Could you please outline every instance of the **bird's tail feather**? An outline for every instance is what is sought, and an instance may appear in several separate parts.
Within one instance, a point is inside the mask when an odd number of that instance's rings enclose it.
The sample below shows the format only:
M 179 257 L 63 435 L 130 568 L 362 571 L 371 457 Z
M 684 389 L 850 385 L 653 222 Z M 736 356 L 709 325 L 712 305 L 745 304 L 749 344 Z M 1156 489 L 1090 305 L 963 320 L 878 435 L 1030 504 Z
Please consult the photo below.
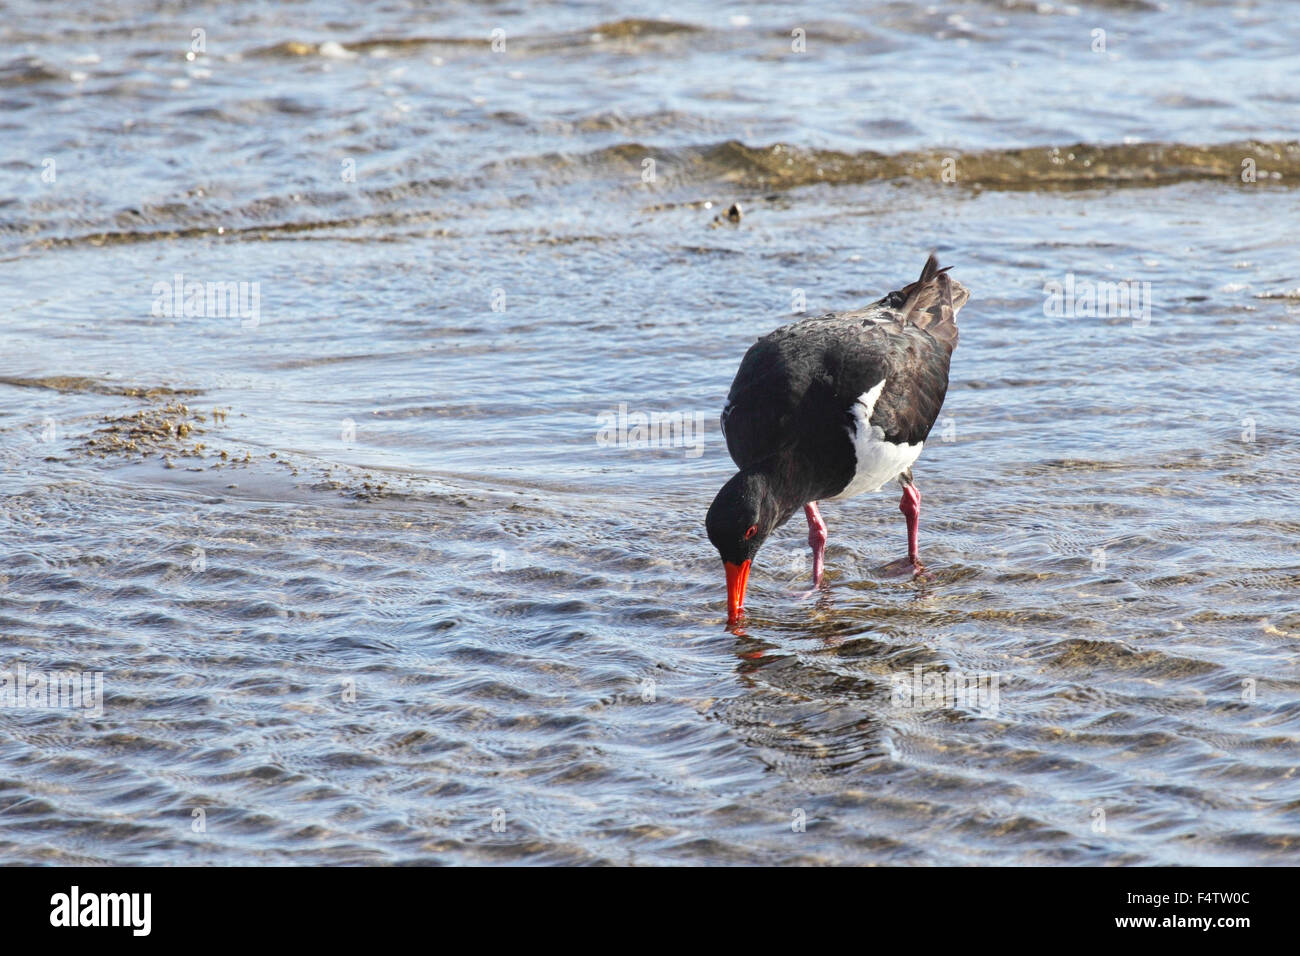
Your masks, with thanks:
M 930 253 L 919 278 L 887 298 L 903 302 L 899 311 L 904 322 L 929 331 L 931 335 L 955 348 L 958 340 L 958 329 L 955 321 L 957 313 L 969 298 L 969 291 L 961 284 L 947 275 L 949 267 L 940 268 L 935 254 Z

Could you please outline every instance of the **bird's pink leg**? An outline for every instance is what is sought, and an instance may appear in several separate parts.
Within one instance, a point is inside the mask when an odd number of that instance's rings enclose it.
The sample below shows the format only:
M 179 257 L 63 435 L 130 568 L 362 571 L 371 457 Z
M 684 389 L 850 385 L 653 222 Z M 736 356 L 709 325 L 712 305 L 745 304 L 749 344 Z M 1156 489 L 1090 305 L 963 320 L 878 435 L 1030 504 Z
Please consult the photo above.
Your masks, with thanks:
M 914 484 L 905 484 L 903 488 L 899 509 L 905 517 L 907 524 L 909 560 L 915 565 L 919 565 L 918 531 L 921 496 L 919 491 Z
M 813 550 L 813 587 L 820 587 L 824 565 L 825 546 L 827 541 L 827 529 L 819 513 L 816 502 L 812 502 L 805 505 L 805 513 L 809 528 L 808 542 Z

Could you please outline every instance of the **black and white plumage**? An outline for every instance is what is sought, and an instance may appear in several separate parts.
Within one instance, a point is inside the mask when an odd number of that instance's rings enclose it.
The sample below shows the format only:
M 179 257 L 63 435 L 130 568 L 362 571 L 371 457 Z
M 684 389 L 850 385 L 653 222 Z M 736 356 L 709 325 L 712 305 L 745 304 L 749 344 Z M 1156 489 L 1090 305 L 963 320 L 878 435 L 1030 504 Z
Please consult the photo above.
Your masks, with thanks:
M 815 503 L 875 490 L 897 477 L 904 483 L 904 513 L 919 506 L 910 471 L 940 411 L 947 390 L 949 362 L 959 336 L 955 318 L 970 294 L 929 256 L 918 280 L 859 310 L 825 315 L 784 326 L 759 339 L 744 355 L 721 417 L 728 450 L 740 471 L 720 492 L 709 511 L 708 532 L 726 564 L 743 567 L 742 585 L 757 545 L 802 506 L 807 510 L 814 550 L 814 577 L 819 580 L 821 548 L 814 539 L 825 535 Z M 908 514 L 910 555 L 916 561 L 914 516 Z

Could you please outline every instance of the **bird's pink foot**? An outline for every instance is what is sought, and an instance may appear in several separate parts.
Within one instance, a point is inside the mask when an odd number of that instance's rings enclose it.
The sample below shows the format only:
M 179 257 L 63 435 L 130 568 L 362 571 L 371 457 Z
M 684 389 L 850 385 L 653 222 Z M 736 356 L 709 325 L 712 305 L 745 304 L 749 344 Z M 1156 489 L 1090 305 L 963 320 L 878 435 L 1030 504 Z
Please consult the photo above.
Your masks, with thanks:
M 808 542 L 813 551 L 813 589 L 819 588 L 822 580 L 824 566 L 825 548 L 827 540 L 827 529 L 819 513 L 816 502 L 812 502 L 805 505 L 805 513 L 809 528 Z
M 919 490 L 910 482 L 904 485 L 899 507 L 906 520 L 908 539 L 908 559 L 919 571 L 920 567 L 918 540 L 919 516 L 921 497 Z
M 911 557 L 904 557 L 892 561 L 880 568 L 880 573 L 891 576 L 901 576 L 905 575 L 920 576 L 925 570 L 925 566 L 917 560 L 914 561 Z

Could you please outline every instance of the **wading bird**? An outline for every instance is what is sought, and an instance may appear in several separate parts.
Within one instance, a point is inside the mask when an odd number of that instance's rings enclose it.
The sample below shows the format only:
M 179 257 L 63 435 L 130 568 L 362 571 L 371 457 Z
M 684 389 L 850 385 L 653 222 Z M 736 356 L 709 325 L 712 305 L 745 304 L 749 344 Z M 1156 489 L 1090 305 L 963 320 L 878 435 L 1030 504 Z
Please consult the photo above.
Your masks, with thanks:
M 907 521 L 908 561 L 919 572 L 918 525 L 921 496 L 910 473 L 945 399 L 951 355 L 959 340 L 955 317 L 970 296 L 967 290 L 945 273 L 932 253 L 916 281 L 859 310 L 806 319 L 778 329 L 759 339 L 743 357 L 720 418 L 730 455 L 740 470 L 719 491 L 707 513 L 706 532 L 725 564 L 730 624 L 741 616 L 751 563 L 762 542 L 802 506 L 809 526 L 814 588 L 821 583 L 827 534 L 817 503 L 877 490 L 896 477 L 903 488 L 900 508 Z

